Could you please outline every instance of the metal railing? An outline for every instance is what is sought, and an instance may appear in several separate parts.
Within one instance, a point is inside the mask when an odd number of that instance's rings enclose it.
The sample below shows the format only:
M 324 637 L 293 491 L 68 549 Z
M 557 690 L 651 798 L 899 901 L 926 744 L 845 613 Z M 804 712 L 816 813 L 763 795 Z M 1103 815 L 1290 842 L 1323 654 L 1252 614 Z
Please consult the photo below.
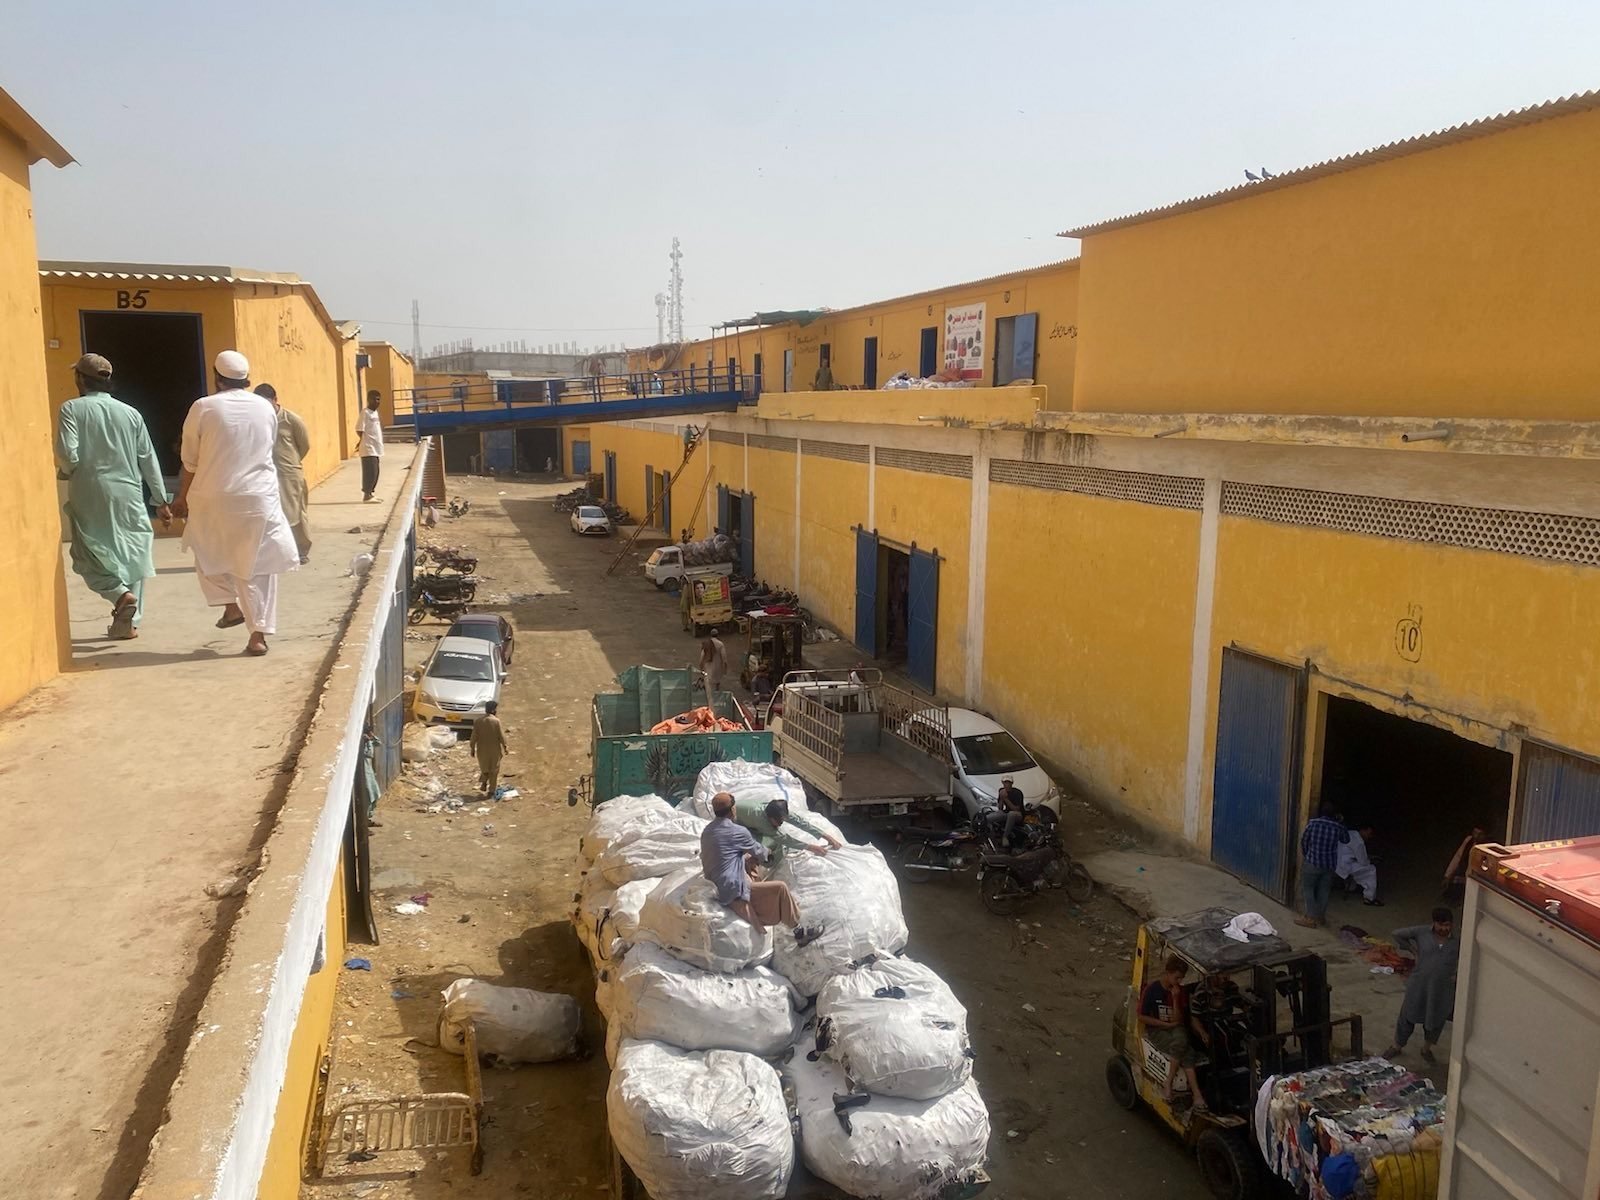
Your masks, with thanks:
M 799 689 L 785 689 L 781 737 L 786 742 L 791 742 L 823 764 L 836 777 L 842 766 L 843 740 L 843 719 L 841 714 Z
M 535 407 L 637 400 L 736 395 L 753 403 L 760 391 L 761 377 L 729 366 L 718 368 L 691 367 L 671 372 L 642 372 L 555 379 L 489 379 L 394 391 L 395 416 L 525 409 Z
M 948 708 L 922 699 L 892 684 L 884 683 L 879 690 L 881 728 L 884 733 L 895 736 L 915 749 L 946 765 L 951 766 L 951 746 Z

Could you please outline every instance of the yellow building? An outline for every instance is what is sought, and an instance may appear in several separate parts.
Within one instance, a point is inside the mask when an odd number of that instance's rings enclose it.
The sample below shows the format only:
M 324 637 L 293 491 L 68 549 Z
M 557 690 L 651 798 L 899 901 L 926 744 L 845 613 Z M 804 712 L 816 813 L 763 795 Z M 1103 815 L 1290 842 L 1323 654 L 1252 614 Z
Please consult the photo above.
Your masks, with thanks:
M 350 385 L 356 326 L 334 322 L 310 285 L 297 276 L 232 267 L 70 262 L 41 262 L 44 333 L 51 403 L 57 408 L 74 394 L 71 366 L 84 352 L 101 353 L 114 364 L 116 394 L 143 414 L 166 473 L 176 476 L 183 418 L 193 400 L 214 390 L 211 363 L 220 350 L 237 349 L 251 361 L 252 383 L 273 383 L 283 404 L 304 417 L 313 443 L 304 470 L 313 485 L 325 478 L 348 454 L 356 416 Z
M 1600 832 L 1600 642 L 1589 627 L 1600 593 L 1600 373 L 1579 292 L 1598 267 L 1600 96 L 1589 95 L 1399 144 L 1137 217 L 1085 228 L 1071 405 L 1058 387 L 827 394 L 765 388 L 756 408 L 709 418 L 709 456 L 682 480 L 717 497 L 696 532 L 718 525 L 748 541 L 751 572 L 786 588 L 846 636 L 949 701 L 990 711 L 1087 795 L 1197 849 L 1270 894 L 1288 897 L 1296 879 L 1298 829 L 1321 799 L 1378 828 L 1390 877 L 1435 881 L 1467 832 L 1522 839 Z M 637 423 L 592 426 L 591 439 L 627 508 L 641 507 L 645 466 L 671 461 L 675 433 Z M 747 370 L 752 337 L 808 337 L 846 324 L 832 313 L 807 325 L 744 332 L 732 341 Z
M 0 412 L 0 455 L 7 465 L 0 475 L 0 507 L 8 514 L 10 530 L 0 550 L 0 606 L 5 632 L 0 642 L 0 709 L 9 706 L 33 688 L 56 675 L 67 657 L 68 629 L 53 451 L 53 429 L 40 336 L 40 293 L 30 185 L 30 167 L 42 160 L 63 168 L 74 160 L 6 93 L 0 89 Z
M 396 394 L 408 397 L 416 386 L 414 364 L 409 356 L 387 341 L 362 341 L 359 348 L 368 358 L 364 382 L 366 391 L 377 390 L 380 394 L 382 423 L 386 428 L 394 424 Z

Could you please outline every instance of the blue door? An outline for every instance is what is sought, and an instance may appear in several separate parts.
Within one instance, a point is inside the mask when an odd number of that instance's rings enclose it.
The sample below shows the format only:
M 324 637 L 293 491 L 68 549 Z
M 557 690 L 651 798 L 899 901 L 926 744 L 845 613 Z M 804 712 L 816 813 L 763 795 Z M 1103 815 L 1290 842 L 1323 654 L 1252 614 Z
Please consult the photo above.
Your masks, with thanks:
M 591 459 L 589 442 L 575 440 L 572 444 L 571 451 L 573 473 L 579 475 L 587 475 L 590 469 Z
M 909 552 L 909 570 L 907 590 L 907 674 L 925 691 L 933 693 L 936 682 L 937 624 L 939 561 L 936 552 L 918 550 L 913 544 Z
M 513 431 L 507 430 L 490 431 L 483 435 L 484 455 L 486 465 L 492 473 L 512 473 L 515 469 L 515 436 Z
M 755 497 L 748 493 L 741 493 L 740 562 L 740 573 L 750 579 L 755 579 L 754 552 L 755 530 L 755 517 L 754 513 Z
M 876 532 L 858 528 L 856 532 L 855 644 L 867 656 L 876 657 L 878 653 L 878 622 L 877 603 L 879 544 Z
M 939 371 L 939 352 L 940 346 L 939 327 L 922 328 L 919 351 L 919 376 L 926 379 Z
M 660 476 L 660 527 L 669 537 L 672 535 L 671 506 L 670 488 L 672 479 L 670 472 L 662 472 Z
M 1226 647 L 1223 652 L 1215 758 L 1211 854 L 1214 862 L 1280 902 L 1287 902 L 1290 888 L 1295 813 L 1300 783 L 1300 743 L 1303 719 L 1305 671 Z
M 1015 319 L 1013 337 L 1013 357 L 1011 379 L 1035 378 L 1035 369 L 1038 317 L 1036 313 L 1019 314 Z
M 730 502 L 729 490 L 726 485 L 719 484 L 717 488 L 716 530 L 726 534 L 729 530 Z
M 1600 762 L 1525 739 L 1520 756 L 1515 843 L 1521 843 L 1582 837 L 1600 833 Z

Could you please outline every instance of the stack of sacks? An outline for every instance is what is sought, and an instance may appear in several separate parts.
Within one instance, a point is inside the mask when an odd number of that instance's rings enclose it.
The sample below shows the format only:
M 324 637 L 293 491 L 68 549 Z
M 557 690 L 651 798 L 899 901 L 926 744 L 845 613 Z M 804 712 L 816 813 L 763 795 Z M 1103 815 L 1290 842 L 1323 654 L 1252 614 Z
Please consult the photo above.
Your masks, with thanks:
M 917 1100 L 932 1100 L 964 1085 L 972 1074 L 972 1052 L 967 1034 L 966 1011 L 943 980 L 929 968 L 904 957 L 870 962 L 853 971 L 830 978 L 817 996 L 817 1048 L 842 1065 L 853 1090 Z
M 670 816 L 624 829 L 611 837 L 603 850 L 594 858 L 591 870 L 600 873 L 615 888 L 634 880 L 664 877 L 684 867 L 700 864 L 700 836 L 707 822 L 691 814 L 672 811 Z
M 690 827 L 703 825 L 656 796 L 620 796 L 596 806 L 580 842 L 577 864 L 580 880 L 568 916 L 597 969 L 632 940 L 641 906 L 660 878 L 684 863 Z M 694 854 L 698 856 L 698 833 L 693 834 Z M 649 833 L 660 830 L 661 838 L 648 838 Z
M 709 820 L 713 816 L 711 800 L 715 794 L 727 790 L 737 802 L 754 801 L 761 807 L 775 798 L 787 801 L 791 813 L 807 813 L 808 809 L 803 784 L 795 775 L 773 763 L 753 763 L 741 759 L 709 763 L 698 775 L 693 793 L 679 804 L 679 808 Z
M 736 914 L 718 899 L 715 887 L 697 866 L 683 869 L 665 878 L 644 902 L 639 916 L 636 940 L 655 944 L 684 962 L 708 971 L 731 973 L 768 962 L 773 956 L 774 937 L 772 931 L 760 929 Z
M 831 976 L 848 970 L 852 963 L 875 954 L 895 954 L 904 948 L 909 934 L 901 910 L 897 881 L 880 851 L 874 846 L 849 844 L 821 856 L 800 852 L 787 852 L 771 876 L 788 884 L 806 926 L 822 926 L 821 936 L 802 946 L 789 936 L 779 936 L 774 943 L 774 965 L 805 996 L 815 996 Z
M 662 823 L 677 814 L 676 810 L 667 802 L 656 796 L 618 796 L 596 806 L 579 844 L 579 868 L 586 869 L 606 849 L 612 839 L 625 830 Z
M 987 1181 L 983 1171 L 989 1135 L 989 1118 L 975 1082 L 969 1078 L 954 1090 L 932 1099 L 916 1100 L 866 1093 L 851 1094 L 844 1068 L 826 1055 L 807 1056 L 807 1039 L 802 1039 L 785 1070 L 793 1087 L 799 1117 L 801 1153 L 808 1170 L 850 1195 L 885 1200 L 935 1200 L 952 1190 Z
M 570 916 L 578 936 L 597 967 L 616 957 L 635 940 L 639 914 L 646 899 L 662 880 L 658 878 L 636 879 L 614 889 L 599 871 L 591 871 L 584 879 L 583 886 L 576 895 Z
M 623 1039 L 617 1049 L 607 1099 L 608 1123 L 612 1141 L 653 1200 L 777 1200 L 785 1195 L 794 1166 L 794 1139 L 778 1073 L 755 1055 L 729 1050 L 686 1051 L 656 1042 Z

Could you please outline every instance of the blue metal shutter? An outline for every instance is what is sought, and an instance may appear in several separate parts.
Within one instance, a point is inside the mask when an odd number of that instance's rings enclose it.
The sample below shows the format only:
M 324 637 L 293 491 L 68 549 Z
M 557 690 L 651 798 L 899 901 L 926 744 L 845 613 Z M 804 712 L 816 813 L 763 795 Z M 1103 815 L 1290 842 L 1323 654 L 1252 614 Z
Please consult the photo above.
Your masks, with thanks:
M 856 575 L 855 644 L 866 655 L 876 657 L 878 653 L 877 636 L 878 629 L 877 610 L 877 597 L 879 545 L 876 532 L 858 528 L 856 532 Z
M 1303 717 L 1305 671 L 1226 647 L 1223 652 L 1215 759 L 1211 853 L 1214 862 L 1281 902 L 1288 902 L 1294 837 L 1293 818 L 1299 791 L 1300 771 L 1299 750 Z
M 1525 740 L 1522 744 L 1519 762 L 1519 776 L 1515 841 L 1520 843 L 1572 838 L 1600 834 L 1600 761 Z
M 665 471 L 660 474 L 661 497 L 660 502 L 660 527 L 669 537 L 672 535 L 671 504 L 670 490 L 672 479 L 671 473 Z
M 930 694 L 935 690 L 936 676 L 939 561 L 936 552 L 918 550 L 913 544 L 909 552 L 909 572 L 907 594 L 907 671 L 912 680 Z
M 488 431 L 483 435 L 484 455 L 486 464 L 493 472 L 510 473 L 515 471 L 515 433 L 509 430 Z
M 576 441 L 572 443 L 572 463 L 574 474 L 585 475 L 589 472 L 591 460 L 589 441 Z
M 1034 378 L 1038 320 L 1038 313 L 1027 313 L 1016 316 L 1014 323 L 1012 379 Z
M 755 533 L 755 497 L 748 493 L 743 493 L 741 498 L 740 567 L 741 574 L 750 579 L 755 579 L 755 555 L 754 551 Z
M 717 488 L 716 530 L 725 534 L 729 532 L 730 497 L 728 486 L 719 484 Z

